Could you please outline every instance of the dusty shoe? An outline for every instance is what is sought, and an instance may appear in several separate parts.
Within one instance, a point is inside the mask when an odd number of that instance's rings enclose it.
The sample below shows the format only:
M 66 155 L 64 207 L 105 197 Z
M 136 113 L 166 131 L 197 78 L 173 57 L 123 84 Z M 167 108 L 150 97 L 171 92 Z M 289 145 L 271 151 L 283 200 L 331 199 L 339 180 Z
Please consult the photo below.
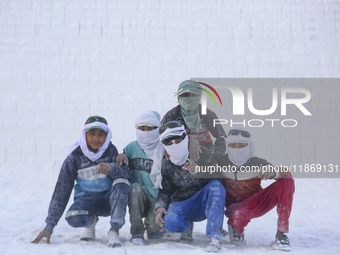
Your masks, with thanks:
M 149 229 L 147 229 L 147 233 L 148 239 L 160 239 L 164 236 L 162 236 L 163 232 L 160 230 L 156 231 L 152 231 Z
M 136 234 L 132 236 L 130 240 L 133 244 L 137 245 L 141 245 L 145 244 L 145 242 L 143 234 Z
M 181 233 L 181 236 L 180 241 L 191 242 L 193 241 L 193 237 L 192 236 L 193 232 L 194 222 L 191 222 L 191 228 L 189 229 L 190 230 L 184 233 Z
M 290 242 L 288 237 L 283 233 L 280 233 L 276 238 L 276 240 L 272 242 L 270 246 L 274 249 L 276 250 L 289 251 L 291 250 Z
M 229 237 L 231 243 L 236 245 L 238 246 L 247 244 L 246 243 L 246 241 L 244 239 L 244 234 L 241 236 L 238 235 L 237 232 L 232 226 L 228 225 L 228 229 Z
M 172 233 L 167 230 L 163 227 L 159 230 L 162 235 L 162 237 L 171 237 L 172 235 Z
M 219 244 L 219 239 L 214 238 L 210 238 L 209 241 L 209 242 L 208 246 L 204 249 L 208 252 L 219 252 L 221 249 L 220 242 Z
M 108 247 L 115 248 L 115 247 L 119 247 L 123 244 L 119 241 L 118 236 L 119 234 L 115 231 L 110 230 L 108 233 Z
M 89 227 L 85 228 L 85 229 L 80 239 L 80 240 L 85 241 L 94 241 L 95 239 L 95 228 L 98 221 L 98 216 L 94 215 L 93 218 L 93 222 Z

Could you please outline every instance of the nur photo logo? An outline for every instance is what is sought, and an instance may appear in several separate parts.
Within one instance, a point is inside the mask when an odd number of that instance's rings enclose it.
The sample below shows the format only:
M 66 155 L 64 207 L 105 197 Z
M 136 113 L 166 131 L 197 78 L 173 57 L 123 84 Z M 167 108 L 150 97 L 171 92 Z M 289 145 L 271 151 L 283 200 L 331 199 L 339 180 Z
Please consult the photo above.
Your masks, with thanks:
M 282 116 L 287 116 L 287 107 L 294 107 L 300 111 L 305 116 L 312 116 L 312 113 L 306 108 L 305 104 L 310 101 L 312 96 L 310 91 L 308 89 L 299 87 L 275 87 L 274 83 L 270 92 L 263 95 L 271 105 L 264 109 L 257 109 L 254 105 L 254 101 L 260 99 L 256 97 L 256 91 L 260 88 L 246 87 L 246 96 L 240 87 L 230 84 L 218 84 L 215 88 L 203 82 L 199 82 L 199 84 L 203 85 L 210 89 L 218 98 L 221 107 L 232 109 L 232 116 L 244 116 L 246 108 L 250 114 L 257 116 L 268 116 L 274 114 Z M 264 119 L 254 118 L 248 120 L 244 119 L 240 121 L 237 120 L 221 118 L 224 116 L 219 116 L 220 118 L 214 119 L 213 126 L 220 124 L 224 125 L 229 123 L 231 128 L 237 126 L 235 125 L 246 127 L 262 127 L 267 123 L 274 127 L 279 121 L 282 127 L 296 127 L 299 122 L 295 119 L 288 119 L 268 118 Z M 201 115 L 207 115 L 207 94 L 213 99 L 215 105 L 217 105 L 216 101 L 212 93 L 206 89 L 200 88 L 207 93 L 202 93 L 201 102 Z M 232 100 L 226 100 L 223 98 L 224 105 L 222 105 L 222 100 L 220 95 L 226 95 L 227 92 L 230 96 L 231 94 Z M 218 89 L 220 93 L 215 90 Z

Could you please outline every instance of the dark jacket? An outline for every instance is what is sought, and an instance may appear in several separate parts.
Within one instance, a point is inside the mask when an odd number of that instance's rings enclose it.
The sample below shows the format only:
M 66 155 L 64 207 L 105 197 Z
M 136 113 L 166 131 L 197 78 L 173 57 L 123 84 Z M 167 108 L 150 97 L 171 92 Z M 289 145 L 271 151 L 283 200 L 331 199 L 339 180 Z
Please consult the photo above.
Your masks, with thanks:
M 204 186 L 213 179 L 203 178 L 195 178 L 195 175 L 190 174 L 187 170 L 182 169 L 182 166 L 175 165 L 169 160 L 163 158 L 162 167 L 162 188 L 159 193 L 158 198 L 155 204 L 155 209 L 162 207 L 167 209 L 170 203 L 183 201 L 188 199 L 204 187 Z M 202 153 L 200 154 L 200 158 L 198 162 L 195 163 L 200 166 L 215 166 L 216 162 L 214 158 L 208 149 L 202 146 L 201 147 Z
M 226 134 L 221 124 L 215 124 L 214 128 L 214 119 L 218 119 L 215 113 L 209 109 L 207 109 L 207 114 L 202 116 L 201 111 L 201 104 L 199 104 L 199 112 L 203 131 L 193 134 L 187 126 L 182 115 L 182 110 L 180 105 L 178 105 L 167 112 L 164 116 L 161 122 L 162 125 L 170 121 L 177 121 L 185 127 L 187 134 L 191 137 L 195 135 L 201 145 L 210 148 L 213 146 L 213 141 L 209 133 L 210 132 L 212 136 L 216 138 L 215 145 L 215 152 L 219 152 L 225 154 L 226 149 L 225 146 L 225 140 L 221 137 L 226 137 Z
M 45 221 L 47 225 L 45 229 L 53 231 L 63 213 L 68 202 L 76 179 L 77 179 L 79 173 L 85 169 L 91 169 L 91 167 L 95 166 L 102 162 L 108 163 L 111 165 L 112 169 L 105 178 L 102 183 L 105 190 L 112 186 L 112 182 L 118 178 L 130 179 L 130 172 L 129 167 L 124 164 L 120 167 L 115 163 L 116 156 L 119 154 L 116 148 L 111 142 L 103 154 L 97 161 L 93 162 L 84 155 L 80 147 L 76 148 L 65 160 L 61 168 L 52 198 L 48 210 L 48 215 Z M 88 184 L 80 186 L 78 182 L 75 188 L 75 194 L 81 196 L 86 192 L 92 192 L 95 187 L 91 187 L 91 179 Z M 92 181 L 98 186 L 96 180 Z

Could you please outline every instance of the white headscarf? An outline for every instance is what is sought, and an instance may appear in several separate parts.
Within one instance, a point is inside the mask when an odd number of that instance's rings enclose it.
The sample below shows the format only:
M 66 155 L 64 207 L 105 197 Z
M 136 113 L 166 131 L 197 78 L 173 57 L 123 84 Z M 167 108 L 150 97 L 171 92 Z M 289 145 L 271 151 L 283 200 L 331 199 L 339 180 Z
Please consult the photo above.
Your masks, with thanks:
M 238 135 L 228 135 L 226 139 L 226 145 L 228 156 L 231 162 L 235 164 L 237 166 L 242 166 L 250 157 L 254 157 L 255 149 L 255 147 L 250 137 L 243 137 L 240 132 Z M 230 148 L 228 145 L 231 143 L 243 143 L 247 144 L 247 146 L 243 148 Z M 237 130 L 243 131 L 247 131 L 245 129 L 241 128 L 237 128 Z
M 172 145 L 166 146 L 165 147 L 165 148 L 167 152 L 170 156 L 170 161 L 176 165 L 181 166 L 185 164 L 189 155 L 188 144 L 188 136 L 186 136 L 184 140 L 177 144 L 173 143 Z M 173 136 L 179 136 L 186 132 L 184 126 L 180 126 L 182 127 L 170 128 L 166 129 L 160 136 L 160 140 L 162 141 Z
M 161 171 L 161 166 L 163 157 L 164 149 L 162 145 L 159 140 L 159 128 L 161 125 L 160 121 L 161 117 L 159 113 L 155 111 L 147 111 L 138 116 L 135 122 L 137 141 L 142 150 L 144 151 L 147 157 L 153 160 L 151 172 L 149 176 L 155 188 L 162 188 L 161 184 L 162 180 Z M 149 131 L 143 131 L 138 129 L 139 126 L 144 126 L 144 125 L 153 127 L 157 127 L 156 129 Z
M 105 124 L 101 122 L 93 122 L 83 126 L 82 133 L 82 135 L 79 140 L 72 145 L 69 150 L 69 155 L 79 146 L 80 146 L 82 151 L 85 156 L 89 158 L 92 162 L 94 162 L 101 157 L 107 148 L 112 137 L 112 132 L 110 128 Z M 88 129 L 92 127 L 99 127 L 103 129 L 107 132 L 106 138 L 104 144 L 99 148 L 97 152 L 93 152 L 88 148 L 86 140 L 86 135 L 87 129 Z

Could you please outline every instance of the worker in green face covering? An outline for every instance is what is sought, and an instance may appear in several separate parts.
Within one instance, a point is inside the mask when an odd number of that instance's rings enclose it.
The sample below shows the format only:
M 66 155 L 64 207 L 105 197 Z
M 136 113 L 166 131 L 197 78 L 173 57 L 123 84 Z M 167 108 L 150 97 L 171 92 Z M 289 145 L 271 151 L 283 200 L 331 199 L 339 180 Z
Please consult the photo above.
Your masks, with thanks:
M 190 158 L 195 161 L 199 159 L 200 150 L 199 146 L 204 146 L 210 149 L 212 152 L 225 154 L 226 149 L 224 137 L 226 137 L 225 131 L 220 124 L 213 126 L 213 120 L 218 118 L 215 113 L 208 109 L 206 115 L 201 115 L 201 107 L 200 103 L 202 91 L 200 83 L 190 80 L 186 80 L 180 84 L 176 93 L 179 104 L 175 107 L 166 113 L 162 120 L 162 125 L 170 121 L 178 121 L 184 126 L 189 137 L 190 145 Z M 211 136 L 211 135 L 216 138 L 214 145 Z
M 177 92 L 178 100 L 182 111 L 182 115 L 187 126 L 191 132 L 197 132 L 202 129 L 200 116 L 199 111 L 199 104 L 201 97 L 202 91 L 200 86 L 198 83 L 190 81 L 185 81 L 180 84 Z

